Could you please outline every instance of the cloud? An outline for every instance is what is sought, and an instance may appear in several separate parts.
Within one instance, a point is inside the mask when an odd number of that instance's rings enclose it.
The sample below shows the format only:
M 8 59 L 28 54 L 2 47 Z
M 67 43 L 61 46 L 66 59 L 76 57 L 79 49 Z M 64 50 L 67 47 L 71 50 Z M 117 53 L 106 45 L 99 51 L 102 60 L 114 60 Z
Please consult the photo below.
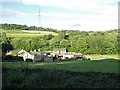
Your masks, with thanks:
M 71 13 L 51 13 L 53 12 L 47 13 L 42 13 L 40 14 L 44 16 L 55 17 L 61 17 L 76 18 L 85 18 L 89 17 L 100 18 L 107 18 L 109 17 L 116 18 L 118 14 L 118 8 L 116 4 L 116 6 L 111 4 L 119 1 L 117 0 L 104 0 L 103 2 L 100 0 L 58 0 L 60 1 L 56 0 L 53 2 L 50 0 L 23 0 L 22 2 L 28 5 L 35 4 L 35 5 L 44 6 L 57 7 L 61 8 L 70 9 L 77 10 L 77 15 L 75 12 Z M 86 12 L 87 13 L 82 13 L 82 11 Z
M 78 14 L 74 14 L 66 13 L 62 14 L 64 13 L 40 13 L 40 17 L 41 16 L 56 17 L 60 17 L 73 18 L 79 18 L 83 16 L 84 15 Z M 39 14 L 37 13 L 33 14 L 38 16 Z
M 1 2 L 21 2 L 21 0 L 1 0 Z
M 18 17 L 22 17 L 26 16 L 26 13 L 20 11 L 8 9 L 0 9 L 0 16 L 1 18 L 5 18 Z
M 38 8 L 41 7 L 42 7 L 41 10 L 41 25 L 44 27 L 48 27 L 62 30 L 63 29 L 68 29 L 72 30 L 76 29 L 81 30 L 103 30 L 114 29 L 118 27 L 117 22 L 118 24 L 118 6 L 113 3 L 118 3 L 118 0 L 103 0 L 105 1 L 99 0 L 51 0 L 22 0 L 23 5 L 27 5 L 31 7 L 37 6 Z M 19 11 L 7 9 L 8 10 L 3 10 L 4 13 L 1 14 L 1 9 L 0 12 L 0 18 L 1 16 L 8 17 L 19 17 L 24 16 L 24 13 Z M 38 17 L 34 15 L 39 15 L 35 13 L 31 14 L 32 12 L 28 12 L 30 13 L 32 17 L 32 18 L 28 20 L 31 20 L 31 22 L 30 22 L 25 19 L 27 24 L 32 25 L 34 24 L 39 25 L 36 23 L 37 19 L 36 19 L 35 23 L 32 22 L 33 18 L 35 21 L 34 17 Z M 56 13 L 56 9 L 57 10 L 58 10 L 62 10 L 60 12 Z M 44 11 L 44 9 L 47 9 L 48 12 Z M 62 13 L 62 11 L 63 10 L 64 13 Z M 74 11 L 71 13 L 69 12 Z M 48 8 L 49 6 L 50 8 L 50 9 Z M 52 11 L 51 9 L 52 6 Z M 25 22 L 21 22 L 24 23 L 25 23 Z M 68 13 L 67 11 L 68 9 Z M 28 16 L 27 18 L 29 18 Z M 86 13 L 83 13 L 84 12 Z
M 68 13 L 41 13 L 40 16 L 41 18 L 45 17 L 56 18 L 56 19 L 63 18 L 65 20 L 69 19 L 73 19 L 77 20 L 75 19 L 80 20 L 98 20 L 96 21 L 103 20 L 105 21 L 108 20 L 106 21 L 111 20 L 117 20 L 118 19 L 117 14 L 118 14 L 117 9 L 113 8 L 110 8 L 107 12 L 106 10 L 101 12 L 102 13 L 97 15 L 95 14 L 81 14 L 77 13 L 79 14 L 73 13 L 74 14 Z M 39 16 L 38 15 L 38 13 L 33 14 L 35 13 L 32 14 Z M 114 9 L 114 13 L 111 12 L 111 9 L 113 11 Z
M 23 3 L 29 5 L 35 5 L 44 6 L 57 7 L 67 9 L 76 9 L 80 10 L 89 11 L 90 10 L 92 12 L 98 12 L 102 10 L 106 9 L 107 5 L 108 6 L 113 4 L 111 3 L 118 2 L 118 0 L 103 0 L 105 1 L 97 0 L 53 0 L 55 1 L 47 0 L 22 0 Z
M 63 29 L 71 29 L 88 30 L 103 30 L 114 29 L 118 27 L 118 23 L 117 25 L 118 19 L 118 7 L 117 5 L 113 5 L 113 3 L 116 3 L 120 0 L 103 0 L 105 1 L 97 0 L 60 0 L 56 0 L 53 2 L 50 1 L 52 0 L 39 0 L 33 1 L 35 0 L 29 0 L 29 3 L 28 0 L 23 0 L 23 2 L 29 5 L 33 5 L 31 4 L 42 6 L 47 6 L 51 7 L 67 9 L 71 10 L 75 10 L 78 12 L 68 13 L 69 12 L 63 13 L 57 13 L 53 12 L 47 13 L 41 13 L 41 18 L 45 16 L 53 19 L 58 19 L 53 21 L 56 23 L 52 23 L 51 21 L 46 21 L 49 23 L 44 25 L 54 28 Z M 77 23 L 78 24 L 80 23 L 81 26 L 74 25 Z M 84 11 L 88 13 L 83 13 L 80 11 Z M 44 21 L 43 19 L 43 23 L 45 23 Z M 74 26 L 69 26 L 72 25 Z
M 74 24 L 69 26 L 73 27 L 80 27 L 82 25 L 80 24 Z

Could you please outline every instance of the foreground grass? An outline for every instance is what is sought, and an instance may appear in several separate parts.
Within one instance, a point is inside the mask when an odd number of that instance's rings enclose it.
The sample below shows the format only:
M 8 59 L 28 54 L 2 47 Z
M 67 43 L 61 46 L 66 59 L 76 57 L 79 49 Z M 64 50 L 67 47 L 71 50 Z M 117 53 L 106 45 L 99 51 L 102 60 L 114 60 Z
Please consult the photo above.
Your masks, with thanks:
M 112 73 L 106 73 L 84 72 L 78 72 L 80 73 L 64 71 L 57 70 L 53 70 L 35 69 L 8 69 L 4 68 L 3 71 L 3 88 L 35 88 L 118 88 L 119 84 L 120 86 L 119 82 L 120 78 L 119 77 L 120 75 L 119 75 Z
M 3 62 L 2 65 L 3 66 L 2 70 L 3 84 L 3 88 L 118 88 L 120 84 L 119 82 L 120 80 L 120 75 L 118 71 L 118 66 L 120 63 L 118 60 L 110 59 L 103 59 L 105 60 L 87 61 L 82 61 L 74 60 L 70 61 L 52 62 L 11 62 Z

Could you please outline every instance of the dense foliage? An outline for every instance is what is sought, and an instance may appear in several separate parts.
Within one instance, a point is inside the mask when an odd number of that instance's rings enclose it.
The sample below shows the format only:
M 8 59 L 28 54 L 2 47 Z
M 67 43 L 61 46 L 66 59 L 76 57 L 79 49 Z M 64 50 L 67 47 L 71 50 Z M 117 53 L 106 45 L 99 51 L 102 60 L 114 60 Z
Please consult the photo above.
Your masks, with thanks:
M 28 51 L 36 49 L 45 50 L 53 50 L 53 48 L 65 48 L 69 51 L 76 52 L 80 52 L 84 54 L 114 54 L 118 53 L 118 39 L 119 41 L 118 34 L 118 30 L 102 31 L 95 31 L 97 32 L 89 31 L 89 32 L 74 30 L 64 30 L 62 31 L 55 31 L 59 34 L 57 35 L 44 35 L 41 37 L 9 37 L 9 42 L 13 45 L 14 49 L 24 49 Z M 15 29 L 19 28 L 17 26 L 24 27 L 23 25 L 16 25 L 16 27 L 18 28 L 15 28 L 14 24 L 3 24 L 3 29 L 9 29 L 10 32 L 10 29 Z M 22 29 L 22 30 L 24 29 L 20 28 L 18 29 Z M 52 31 L 51 29 L 48 31 Z M 36 29 L 35 29 L 33 30 L 38 30 Z
M 11 45 L 10 41 L 6 35 L 6 33 L 2 32 L 1 31 L 0 38 L 0 45 L 2 45 L 2 51 L 7 52 L 5 51 L 13 50 L 13 46 Z

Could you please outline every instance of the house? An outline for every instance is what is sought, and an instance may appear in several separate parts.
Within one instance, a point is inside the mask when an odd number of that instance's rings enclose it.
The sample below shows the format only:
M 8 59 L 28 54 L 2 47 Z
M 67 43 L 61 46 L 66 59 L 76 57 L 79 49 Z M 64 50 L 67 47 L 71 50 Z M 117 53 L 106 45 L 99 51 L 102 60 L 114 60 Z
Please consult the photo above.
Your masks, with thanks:
M 64 54 L 62 58 L 63 59 L 68 59 L 66 58 L 70 59 L 74 58 L 74 55 L 72 54 Z
M 23 54 L 26 52 L 28 51 L 26 51 L 22 49 L 22 51 L 21 49 L 18 53 L 18 56 L 23 57 Z
M 53 49 L 53 53 L 57 55 L 62 55 L 66 53 L 66 51 L 67 53 L 66 48 L 61 48 L 59 49 Z
M 44 60 L 44 56 L 43 53 L 35 52 L 25 52 L 23 55 L 23 60 L 26 61 L 27 59 L 31 59 L 33 62 L 38 61 L 43 61 Z
M 47 62 L 52 62 L 53 60 L 53 56 L 51 55 L 48 55 L 44 56 L 44 61 Z
M 83 54 L 79 53 L 75 53 L 77 52 L 73 53 L 74 57 L 75 58 L 79 57 L 83 57 Z
M 21 50 L 17 53 L 20 54 L 26 52 L 28 51 L 26 51 L 22 49 L 23 50 Z

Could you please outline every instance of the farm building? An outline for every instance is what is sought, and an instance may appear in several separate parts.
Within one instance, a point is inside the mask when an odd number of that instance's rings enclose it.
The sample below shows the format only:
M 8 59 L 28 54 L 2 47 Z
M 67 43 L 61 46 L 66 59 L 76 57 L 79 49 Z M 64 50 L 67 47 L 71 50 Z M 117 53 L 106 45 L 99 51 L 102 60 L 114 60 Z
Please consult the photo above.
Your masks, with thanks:
M 61 48 L 59 49 L 53 49 L 53 53 L 59 55 L 65 54 L 67 52 L 66 48 Z
M 48 55 L 44 56 L 44 61 L 47 62 L 52 62 L 53 60 L 53 56 L 51 55 Z
M 22 49 L 22 51 L 21 49 L 18 53 L 18 56 L 22 57 L 24 53 L 28 52 L 26 51 Z
M 28 58 L 29 59 L 33 60 L 33 62 L 38 61 L 43 61 L 44 59 L 44 54 L 43 53 L 35 52 L 37 53 L 33 52 L 26 52 L 23 54 L 23 58 L 25 62 Z
M 65 59 L 70 58 L 68 59 L 74 58 L 74 55 L 72 54 L 64 54 L 62 58 L 63 59 Z
M 80 53 L 72 52 L 65 52 L 67 53 L 62 55 L 62 59 L 68 59 L 66 58 L 70 59 L 75 58 L 82 57 L 84 56 Z
M 86 57 L 82 54 L 77 52 L 66 52 L 68 51 L 64 48 L 59 48 L 61 49 L 53 49 L 53 51 L 44 51 L 36 50 L 28 52 L 22 49 L 23 50 L 19 50 L 19 53 L 17 50 L 17 54 L 19 57 L 23 57 L 24 62 L 25 61 L 30 60 L 34 62 L 39 61 L 51 62 L 52 61 L 58 61 L 66 59 L 75 59 L 82 60 Z M 12 51 L 7 54 L 12 54 L 13 51 Z

